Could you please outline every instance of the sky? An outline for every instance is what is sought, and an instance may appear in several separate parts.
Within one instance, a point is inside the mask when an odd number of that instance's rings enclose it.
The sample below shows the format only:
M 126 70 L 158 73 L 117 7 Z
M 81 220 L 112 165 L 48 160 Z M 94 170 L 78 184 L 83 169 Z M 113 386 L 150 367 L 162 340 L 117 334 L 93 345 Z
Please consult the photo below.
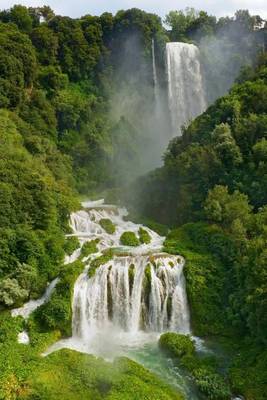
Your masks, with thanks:
M 219 16 L 223 16 L 227 15 L 232 16 L 237 9 L 248 9 L 252 15 L 259 15 L 263 18 L 267 18 L 267 0 L 14 0 L 0 0 L 0 9 L 6 9 L 11 7 L 15 4 L 21 4 L 35 7 L 45 4 L 50 6 L 57 14 L 66 15 L 73 17 L 79 17 L 86 14 L 99 15 L 106 11 L 114 13 L 119 10 L 136 7 L 146 11 L 155 13 L 163 17 L 171 10 L 181 10 L 187 7 L 192 7 L 198 10 L 204 10 L 213 15 Z

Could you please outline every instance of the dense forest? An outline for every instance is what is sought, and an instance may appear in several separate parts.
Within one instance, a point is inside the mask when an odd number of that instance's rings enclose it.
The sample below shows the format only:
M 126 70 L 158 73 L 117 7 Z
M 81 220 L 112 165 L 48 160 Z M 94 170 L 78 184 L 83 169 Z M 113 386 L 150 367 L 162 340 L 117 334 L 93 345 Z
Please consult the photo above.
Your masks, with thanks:
M 74 282 L 83 269 L 80 261 L 64 267 L 64 255 L 75 249 L 75 244 L 64 237 L 69 231 L 69 214 L 80 207 L 80 196 L 94 197 L 104 192 L 108 199 L 126 203 L 135 217 L 166 233 L 165 250 L 171 253 L 184 255 L 187 261 L 185 271 L 194 335 L 216 337 L 231 349 L 231 360 L 227 378 L 234 392 L 244 394 L 248 400 L 262 400 L 266 397 L 267 269 L 267 81 L 266 28 L 262 19 L 243 10 L 237 11 L 234 17 L 219 18 L 191 9 L 169 12 L 164 25 L 158 16 L 135 9 L 97 16 L 86 15 L 78 19 L 58 16 L 47 6 L 34 8 L 17 5 L 9 10 L 0 11 L 0 292 L 0 399 L 55 399 L 100 398 L 116 399 L 149 398 L 152 389 L 156 399 L 178 399 L 178 395 L 140 366 L 126 359 L 118 361 L 115 370 L 102 360 L 65 350 L 61 357 L 56 353 L 40 362 L 39 354 L 59 337 L 71 335 L 71 299 Z M 165 133 L 155 114 L 151 50 L 152 38 L 155 42 L 156 58 L 162 99 L 167 96 L 164 55 L 165 43 L 171 40 L 197 44 L 201 50 L 208 88 L 209 109 L 183 129 L 183 135 L 171 140 L 163 158 L 163 166 L 148 173 L 151 169 L 160 165 L 160 155 L 170 138 L 169 120 L 164 113 Z M 41 295 L 50 281 L 60 275 L 61 279 L 54 301 L 40 308 L 27 322 L 32 341 L 27 350 L 17 343 L 17 334 L 26 323 L 21 318 L 11 318 L 9 310 Z M 53 382 L 63 381 L 60 393 Z

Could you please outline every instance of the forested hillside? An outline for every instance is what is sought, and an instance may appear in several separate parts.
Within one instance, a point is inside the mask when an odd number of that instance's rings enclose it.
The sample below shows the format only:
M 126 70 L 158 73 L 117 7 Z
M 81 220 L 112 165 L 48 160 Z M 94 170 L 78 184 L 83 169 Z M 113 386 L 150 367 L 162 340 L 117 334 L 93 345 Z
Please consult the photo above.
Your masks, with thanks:
M 121 359 L 115 369 L 105 362 L 68 351 L 41 360 L 40 353 L 56 340 L 71 333 L 71 303 L 74 282 L 85 267 L 79 262 L 63 267 L 64 254 L 70 254 L 77 244 L 66 239 L 71 211 L 79 209 L 79 195 L 92 197 L 105 191 L 111 199 L 127 202 L 139 219 L 147 219 L 164 232 L 169 232 L 165 244 L 166 252 L 184 255 L 187 260 L 185 271 L 194 335 L 226 337 L 234 353 L 228 377 L 234 392 L 245 394 L 248 400 L 263 400 L 266 392 L 267 292 L 266 282 L 267 254 L 267 61 L 264 45 L 266 30 L 260 17 L 251 17 L 247 11 L 238 11 L 235 16 L 217 19 L 203 11 L 170 12 L 164 25 L 158 16 L 135 9 L 97 16 L 86 15 L 78 19 L 58 16 L 48 7 L 34 8 L 17 5 L 0 13 L 0 345 L 0 399 L 69 399 L 86 398 L 103 399 L 147 398 L 153 390 L 157 399 L 178 399 L 179 395 L 133 362 Z M 151 46 L 154 39 L 159 88 L 163 100 L 167 97 L 164 51 L 167 41 L 182 41 L 199 45 L 206 73 L 208 100 L 211 106 L 185 129 L 182 136 L 172 139 L 164 156 L 164 165 L 148 174 L 149 170 L 160 164 L 160 153 L 170 137 L 168 107 L 163 105 L 164 117 L 160 122 L 155 111 L 155 94 Z M 39 298 L 49 282 L 60 274 L 61 280 L 51 302 L 42 307 L 26 322 L 20 318 L 11 318 L 9 310 L 31 299 Z M 17 335 L 26 326 L 31 335 L 31 345 L 27 348 L 17 344 Z M 227 91 L 237 74 L 237 80 L 229 93 L 212 102 Z
M 266 276 L 267 266 L 266 252 L 267 196 L 267 165 L 266 161 L 267 141 L 267 73 L 266 53 L 261 54 L 256 69 L 247 69 L 240 76 L 228 95 L 219 99 L 202 115 L 195 120 L 184 130 L 183 135 L 172 140 L 164 157 L 164 166 L 139 180 L 131 193 L 135 200 L 134 208 L 147 218 L 171 226 L 173 230 L 169 233 L 165 244 L 168 251 L 185 255 L 187 262 L 186 270 L 187 286 L 195 332 L 201 335 L 212 334 L 242 340 L 244 348 L 233 369 L 234 384 L 246 393 L 249 398 L 264 399 L 266 377 L 264 373 L 267 355 L 265 351 L 267 326 L 266 314 L 267 298 Z

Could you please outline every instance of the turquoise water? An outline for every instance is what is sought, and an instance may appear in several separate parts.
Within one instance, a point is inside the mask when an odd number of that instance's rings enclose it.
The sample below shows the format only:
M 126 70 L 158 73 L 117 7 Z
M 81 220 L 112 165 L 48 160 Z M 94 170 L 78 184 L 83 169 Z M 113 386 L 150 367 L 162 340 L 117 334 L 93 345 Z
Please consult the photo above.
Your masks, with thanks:
M 168 357 L 162 352 L 159 349 L 157 343 L 146 343 L 143 347 L 135 348 L 131 348 L 125 353 L 128 357 L 139 363 L 157 375 L 163 380 L 184 394 L 185 398 L 189 400 L 198 400 L 200 399 L 193 384 L 188 375 L 179 367 L 175 365 L 175 361 Z

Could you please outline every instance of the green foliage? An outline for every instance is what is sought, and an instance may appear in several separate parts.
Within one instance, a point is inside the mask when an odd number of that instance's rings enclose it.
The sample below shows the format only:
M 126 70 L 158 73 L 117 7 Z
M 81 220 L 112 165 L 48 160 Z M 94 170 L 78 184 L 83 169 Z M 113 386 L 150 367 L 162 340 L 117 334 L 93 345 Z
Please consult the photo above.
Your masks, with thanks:
M 202 370 L 201 368 L 193 371 L 194 379 L 196 385 L 201 392 L 206 395 L 208 399 L 215 400 L 226 400 L 230 398 L 231 393 L 229 388 L 222 377 L 218 374 L 209 371 L 203 368 Z
M 135 234 L 134 232 L 128 231 L 122 234 L 120 238 L 120 243 L 124 246 L 131 246 L 135 247 L 139 245 L 140 244 L 139 240 Z
M 109 219 L 107 218 L 103 219 L 100 219 L 99 223 L 102 228 L 109 234 L 111 234 L 115 233 L 116 227 L 114 223 L 111 223 L 113 222 Z
M 89 278 L 93 277 L 94 276 L 96 271 L 100 266 L 105 264 L 109 262 L 112 259 L 113 255 L 112 251 L 109 251 L 104 254 L 98 257 L 91 261 L 89 271 L 88 269 L 88 274 Z
M 63 398 L 73 400 L 79 398 L 84 398 L 100 400 L 104 398 L 112 400 L 117 400 L 137 398 L 151 398 L 151 392 L 155 398 L 162 400 L 169 400 L 173 399 L 182 400 L 183 396 L 172 389 L 159 380 L 158 378 L 138 364 L 126 358 L 122 358 L 116 359 L 114 363 L 109 363 L 100 358 L 68 350 L 62 350 L 46 357 L 36 368 L 31 379 L 32 389 L 34 396 L 41 396 L 45 399 L 56 399 L 59 395 Z
M 230 378 L 233 389 L 235 393 L 243 393 L 246 398 L 249 398 L 262 400 L 266 397 L 267 381 L 267 374 L 266 370 L 267 354 L 266 350 L 262 351 L 261 347 L 250 342 L 244 342 L 237 352 L 230 366 Z
M 79 238 L 78 240 L 77 236 L 70 236 L 65 239 L 64 248 L 65 253 L 70 256 L 74 251 L 80 247 Z
M 159 345 L 162 350 L 166 351 L 172 355 L 172 356 L 177 357 L 179 358 L 184 356 L 185 355 L 190 355 L 194 354 L 195 350 L 194 343 L 189 336 L 182 335 L 170 332 L 168 332 L 161 335 L 159 341 Z
M 81 250 L 81 256 L 83 257 L 87 257 L 91 254 L 99 252 L 98 251 L 97 245 L 98 241 L 97 239 L 95 240 L 94 240 L 87 242 L 84 243 Z
M 20 287 L 17 280 L 15 279 L 5 278 L 7 279 L 3 279 L 0 283 L 0 303 L 5 304 L 3 305 L 9 306 L 20 305 L 28 296 L 28 291 Z
M 225 327 L 225 316 L 227 304 L 224 299 L 225 294 L 224 287 L 225 278 L 223 265 L 221 261 L 208 253 L 209 246 L 217 253 L 224 252 L 230 249 L 229 243 L 219 231 L 215 229 L 213 232 L 203 225 L 189 224 L 181 228 L 170 232 L 164 244 L 165 250 L 170 253 L 184 255 L 186 262 L 184 270 L 186 281 L 186 287 L 191 313 L 191 321 L 194 333 L 197 335 L 218 334 L 226 334 L 229 330 L 229 326 Z
M 218 223 L 224 226 L 229 229 L 235 220 L 239 220 L 246 227 L 250 218 L 251 207 L 248 203 L 248 197 L 245 195 L 236 191 L 232 194 L 229 194 L 227 187 L 216 185 L 213 189 L 209 191 L 207 198 L 204 204 L 204 207 L 207 219 L 212 222 Z
M 139 239 L 140 242 L 145 244 L 149 244 L 151 242 L 151 238 L 148 232 L 144 228 L 140 227 L 138 231 Z
M 63 335 L 71 336 L 72 310 L 71 306 L 72 302 L 73 290 L 75 282 L 80 274 L 83 272 L 84 266 L 79 260 L 63 266 L 59 276 L 59 280 L 49 301 L 41 306 L 34 312 L 33 319 L 38 325 L 38 330 L 42 332 L 44 330 L 60 330 Z
M 195 351 L 194 343 L 189 336 L 169 332 L 161 335 L 159 341 L 159 346 L 162 350 L 166 351 L 173 357 L 178 358 L 181 365 L 189 371 L 193 378 L 194 382 L 201 393 L 205 395 L 207 399 L 225 400 L 229 399 L 231 394 L 229 386 L 223 377 L 217 372 L 215 360 L 211 359 L 208 357 L 199 356 Z
M 166 24 L 171 27 L 170 37 L 172 41 L 181 41 L 186 42 L 193 39 L 197 38 L 199 39 L 204 36 L 214 33 L 216 24 L 216 17 L 210 16 L 204 11 L 196 11 L 195 9 L 187 7 L 184 11 L 170 11 L 165 20 Z

